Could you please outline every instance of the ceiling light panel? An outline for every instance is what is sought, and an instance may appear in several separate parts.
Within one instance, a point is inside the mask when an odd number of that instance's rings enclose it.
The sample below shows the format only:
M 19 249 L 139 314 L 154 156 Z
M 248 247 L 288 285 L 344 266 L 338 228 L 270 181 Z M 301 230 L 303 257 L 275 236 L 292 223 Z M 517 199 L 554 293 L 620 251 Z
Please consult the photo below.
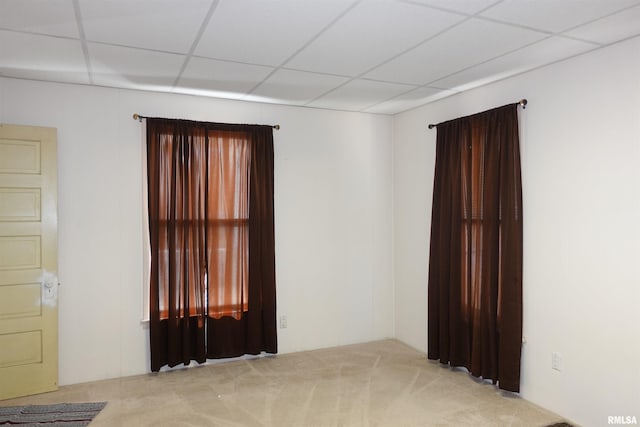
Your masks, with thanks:
M 345 15 L 301 52 L 286 64 L 287 68 L 350 76 L 356 76 L 393 57 L 465 18 L 463 16 L 408 3 L 385 1 L 366 1 L 359 4 Z
M 90 0 L 80 0 L 80 6 L 87 40 L 119 45 L 137 47 L 167 52 L 188 53 L 208 11 L 212 0 L 137 0 L 133 1 L 121 0 L 100 1 Z
M 78 29 L 73 8 L 73 4 L 71 0 L 50 0 L 46 1 L 38 0 L 0 0 L 0 28 L 42 34 L 67 37 L 78 38 Z

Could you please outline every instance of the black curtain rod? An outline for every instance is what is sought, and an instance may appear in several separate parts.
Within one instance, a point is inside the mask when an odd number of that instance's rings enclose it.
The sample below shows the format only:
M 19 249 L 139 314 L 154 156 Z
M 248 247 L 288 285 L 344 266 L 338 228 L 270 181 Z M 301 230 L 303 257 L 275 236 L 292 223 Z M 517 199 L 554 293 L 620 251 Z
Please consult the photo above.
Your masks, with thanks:
M 134 113 L 133 115 L 133 119 L 142 122 L 142 118 L 143 119 L 151 118 L 151 117 L 139 115 L 138 113 Z M 277 125 L 271 125 L 271 127 L 277 130 L 281 129 L 279 124 L 275 124 Z
M 521 100 L 517 102 L 523 109 L 526 109 L 526 106 L 528 102 L 527 99 L 521 99 Z M 434 129 L 432 128 L 439 126 L 436 124 L 429 124 L 428 127 L 430 129 Z

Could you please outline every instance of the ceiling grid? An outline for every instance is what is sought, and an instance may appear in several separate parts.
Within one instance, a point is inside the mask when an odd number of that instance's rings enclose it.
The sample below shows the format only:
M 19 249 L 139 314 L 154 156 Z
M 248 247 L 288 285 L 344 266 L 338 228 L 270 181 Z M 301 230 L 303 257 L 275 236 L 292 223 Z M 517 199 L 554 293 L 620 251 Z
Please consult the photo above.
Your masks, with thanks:
M 107 0 L 4 0 L 0 2 L 0 76 L 16 78 L 188 94 L 349 111 L 394 114 L 464 91 L 640 35 L 640 0 L 366 0 Z

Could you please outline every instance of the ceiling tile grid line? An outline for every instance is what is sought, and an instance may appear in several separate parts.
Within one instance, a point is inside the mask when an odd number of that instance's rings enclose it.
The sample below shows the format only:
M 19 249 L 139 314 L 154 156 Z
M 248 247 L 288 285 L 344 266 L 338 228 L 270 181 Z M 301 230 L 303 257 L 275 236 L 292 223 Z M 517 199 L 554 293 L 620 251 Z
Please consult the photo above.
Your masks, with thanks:
M 553 60 L 536 65 L 524 68 L 525 69 L 518 70 L 502 77 L 500 80 L 503 80 L 515 77 L 519 75 L 552 65 L 561 62 L 569 60 L 573 58 L 584 54 L 585 53 L 601 49 L 605 46 L 598 46 L 591 48 L 587 51 L 580 51 L 572 55 Z M 467 85 L 461 88 L 459 86 L 457 90 L 461 92 L 467 90 L 480 86 L 480 84 L 472 86 Z M 443 81 L 444 79 L 438 80 Z M 490 61 L 486 63 L 493 62 Z
M 504 20 L 489 17 L 481 15 L 482 11 L 472 14 L 468 14 L 450 9 L 428 5 L 414 0 L 396 0 L 399 2 L 425 7 L 436 10 L 440 10 L 459 15 L 469 17 L 474 17 L 493 22 L 516 27 L 574 39 L 595 44 L 603 44 L 600 43 L 575 37 L 565 34 L 579 27 L 593 23 L 600 20 L 617 14 L 624 11 L 637 7 L 640 3 L 630 5 L 613 11 L 603 16 L 598 17 L 589 21 L 583 22 L 560 32 L 555 32 L 547 31 L 537 27 L 523 25 Z M 155 51 L 167 53 L 183 53 L 174 51 L 139 47 L 123 44 L 100 41 L 88 38 L 83 34 L 80 39 L 90 42 Z M 41 32 L 19 30 L 0 27 L 0 29 L 30 34 L 72 39 L 77 38 L 61 35 L 54 35 Z M 283 63 L 284 66 L 290 59 L 303 50 L 306 46 L 332 25 L 329 25 L 310 40 L 287 59 Z M 198 55 L 191 52 L 191 55 L 201 57 L 218 60 L 243 63 L 243 61 L 235 61 L 227 59 L 204 55 Z M 196 46 L 202 34 L 198 34 L 195 41 L 191 44 Z M 408 51 L 429 39 L 426 39 L 407 49 Z M 80 29 L 83 25 L 80 18 L 78 18 L 78 28 Z M 502 0 L 484 9 L 485 10 L 490 8 L 501 2 Z M 73 0 L 75 8 L 77 8 L 78 0 Z M 355 4 L 354 2 L 344 13 L 348 12 Z M 257 63 L 248 63 L 256 65 L 268 65 Z M 217 4 L 219 0 L 217 0 L 212 3 Z M 341 14 L 336 21 L 343 16 Z M 207 24 L 202 26 L 206 28 Z M 288 68 L 295 70 L 295 68 Z
M 396 1 L 366 1 L 360 3 L 331 27 L 287 63 L 287 67 L 310 71 L 322 71 L 356 77 L 369 69 L 441 32 L 467 17 Z
M 405 92 L 376 102 L 369 105 L 364 108 L 360 109 L 359 112 L 364 112 L 371 109 L 375 107 L 389 102 L 403 97 L 412 93 L 420 89 L 428 89 L 428 87 L 422 86 L 423 87 L 418 87 L 410 89 Z
M 566 38 L 592 44 L 594 47 L 603 45 L 603 43 L 599 43 L 564 34 L 565 32 L 570 31 L 577 27 L 599 20 L 600 18 L 581 24 L 575 26 L 559 33 L 555 33 L 524 25 L 516 24 L 507 21 L 481 16 L 482 12 L 502 2 L 501 0 L 472 15 L 470 14 L 465 14 L 468 18 L 443 30 L 439 33 L 422 41 L 400 53 L 373 67 L 355 78 L 361 78 L 370 72 L 378 68 L 412 50 L 447 32 L 457 26 L 462 24 L 472 17 L 499 24 L 507 25 L 519 28 L 543 33 L 549 36 L 541 40 L 537 40 L 514 49 L 471 65 L 449 74 L 427 82 L 420 87 L 428 87 L 433 83 L 459 73 L 507 55 L 553 36 Z M 406 3 L 435 8 L 412 0 L 398 0 Z M 606 16 L 614 15 L 624 10 L 634 8 L 635 4 L 613 12 Z M 390 83 L 391 81 L 383 79 L 370 78 L 370 80 Z M 439 9 L 462 14 L 462 13 L 443 8 L 437 8 Z
M 254 86 L 247 94 L 248 95 L 253 93 L 279 70 L 285 67 L 287 63 L 288 63 L 306 48 L 334 25 L 360 3 L 363 0 L 357 0 L 352 3 L 337 16 L 323 27 L 323 28 L 299 48 L 285 59 L 284 61 L 259 83 Z M 300 70 L 290 69 L 293 71 L 303 71 L 305 70 Z
M 455 27 L 461 25 L 469 19 L 471 19 L 471 15 L 461 20 L 426 38 L 385 60 L 364 71 L 358 75 L 353 77 L 348 81 L 320 95 L 306 104 L 309 105 L 325 96 L 330 94 L 335 91 L 357 79 L 361 78 L 372 71 L 406 53 L 443 34 Z M 371 79 L 366 79 L 368 80 L 377 81 L 383 83 L 397 83 L 394 81 L 387 81 Z M 419 85 L 406 92 L 410 92 L 420 87 Z M 417 4 L 414 2 L 404 2 L 411 4 Z M 402 94 L 392 97 L 395 98 L 402 95 Z M 421 6 L 425 5 L 419 4 Z M 384 100 L 380 102 L 387 101 Z
M 32 31 L 22 30 L 4 27 L 0 26 L 0 30 L 3 31 L 21 34 L 37 36 L 46 37 L 56 39 L 68 40 L 79 41 L 80 37 L 76 36 L 60 35 L 47 34 L 45 33 Z M 74 24 L 75 26 L 77 21 L 74 18 Z
M 588 40 L 578 37 L 574 37 L 567 33 L 573 32 L 577 29 L 582 27 L 586 27 L 599 22 L 628 11 L 632 11 L 635 9 L 640 8 L 640 0 L 635 2 L 635 3 L 601 16 L 599 16 L 589 21 L 583 22 L 570 28 L 565 29 L 562 33 L 563 36 L 576 39 L 576 40 L 588 42 Z M 596 42 L 592 42 L 598 44 L 604 46 L 611 43 L 604 42 L 600 43 Z
M 498 20 L 530 27 L 549 32 L 559 34 L 626 9 L 639 3 L 638 0 L 582 0 L 578 1 L 554 0 L 520 1 L 515 0 L 501 3 L 483 12 L 483 16 Z
M 437 87 L 433 84 L 461 73 L 461 71 L 452 74 L 452 75 L 438 80 L 430 85 L 425 85 L 403 94 L 398 95 L 370 106 L 364 109 L 360 110 L 360 112 L 366 112 L 373 109 L 378 106 L 382 105 L 399 98 L 414 91 L 422 89 L 434 88 L 443 92 L 446 91 L 451 91 L 445 98 L 473 88 L 478 86 L 470 86 L 462 89 Z M 564 57 L 560 59 L 521 70 L 504 77 L 502 79 L 512 78 L 522 74 L 560 62 L 565 61 L 577 56 L 584 54 L 586 52 L 580 52 L 568 57 Z M 398 114 L 416 107 L 414 106 L 407 108 L 398 110 L 393 114 Z M 590 49 L 590 51 L 602 48 L 598 46 Z M 468 68 L 471 69 L 475 68 L 479 65 L 484 65 L 482 64 L 476 64 L 478 65 Z M 489 63 L 498 58 L 493 59 L 485 62 L 485 63 Z M 435 99 L 442 99 L 442 97 L 438 97 Z M 516 51 L 523 50 L 521 49 L 517 49 Z M 508 55 L 504 55 L 500 57 L 507 56 Z M 537 44 L 537 42 L 532 44 Z
M 475 16 L 484 11 L 500 3 L 505 0 L 498 0 L 488 4 L 475 11 L 470 13 L 459 10 L 453 9 L 448 5 L 449 7 L 438 6 L 429 2 L 422 2 L 419 0 L 398 0 L 398 1 L 415 5 L 429 8 L 446 12 L 453 13 L 470 17 Z
M 455 24 L 450 27 L 443 30 L 439 33 L 420 42 L 408 49 L 365 72 L 347 82 L 342 85 L 343 86 L 358 78 L 385 83 L 394 83 L 388 80 L 370 79 L 363 78 L 368 72 L 379 67 L 433 39 L 455 27 L 462 24 L 472 17 L 474 17 L 488 21 L 512 26 L 520 28 L 544 33 L 549 35 L 541 40 L 536 40 L 524 45 L 474 64 L 439 78 L 430 81 L 419 87 L 413 88 L 405 92 L 375 103 L 364 108 L 359 111 L 366 111 L 376 106 L 401 97 L 418 89 L 425 88 L 430 88 L 432 84 L 468 70 L 511 54 L 527 47 L 541 42 L 554 36 L 564 37 L 593 44 L 594 47 L 603 45 L 600 43 L 596 43 L 565 35 L 561 33 L 554 33 L 527 26 L 481 16 L 482 12 L 502 2 L 499 1 L 473 14 L 465 14 L 468 18 Z M 410 0 L 400 0 L 400 1 L 421 6 L 432 7 Z M 604 17 L 619 13 L 622 10 L 629 9 L 636 6 L 632 5 L 613 12 Z M 337 87 L 316 98 L 318 99 L 341 88 Z M 574 28 L 583 25 L 583 23 L 562 32 L 569 31 Z M 460 13 L 449 9 L 440 8 L 454 13 Z M 600 18 L 587 22 L 588 23 L 599 20 Z M 309 104 L 313 103 L 313 99 Z
M 551 35 L 547 36 L 547 37 L 537 40 L 531 42 L 513 49 L 468 66 L 441 77 L 439 77 L 424 84 L 423 87 L 428 87 L 436 84 L 441 81 L 465 72 L 469 70 L 513 54 L 516 52 L 523 50 L 529 47 L 540 43 L 553 37 L 555 37 Z
M 83 23 L 81 12 L 78 0 L 73 0 L 73 8 L 77 26 L 78 28 L 79 39 L 81 43 L 82 50 L 86 65 L 89 84 L 94 84 L 91 62 L 87 45 Z
M 603 18 L 598 18 L 584 24 L 580 24 L 567 30 L 562 33 L 557 33 L 553 35 L 560 37 L 564 37 L 597 45 L 601 45 L 604 43 L 599 43 L 592 41 L 564 34 L 564 33 L 572 30 L 583 25 L 592 23 Z M 232 62 L 243 63 L 249 65 L 263 65 L 265 64 L 246 63 L 239 61 L 234 61 L 212 57 L 202 56 L 193 54 L 193 50 L 197 44 L 199 38 L 204 30 L 205 24 L 207 22 L 206 19 L 199 33 L 198 38 L 193 44 L 190 56 L 195 57 L 199 57 L 218 60 L 219 61 Z M 462 21 L 456 24 L 455 24 L 448 28 L 443 30 L 439 33 L 427 39 L 422 41 L 391 58 L 382 63 L 371 68 L 374 69 L 385 63 L 390 61 L 404 53 L 413 49 L 418 46 L 439 35 L 447 31 L 451 28 L 464 22 Z M 535 31 L 541 31 L 538 29 L 520 25 L 515 25 L 509 22 L 504 21 L 480 16 L 476 16 L 477 18 L 497 23 L 514 26 L 521 28 L 528 29 Z M 290 68 L 285 66 L 289 59 L 293 57 L 314 39 L 318 37 L 322 33 L 318 33 L 313 39 L 308 42 L 301 48 L 283 63 L 279 68 L 284 68 L 289 70 L 300 71 L 306 71 L 294 68 Z M 175 53 L 177 52 L 159 51 L 154 49 L 142 48 L 136 48 L 136 47 L 120 45 L 111 43 L 102 42 L 91 40 L 86 41 L 92 42 L 111 45 L 116 46 L 126 47 L 130 47 L 138 49 L 156 51 L 166 53 Z M 429 7 L 436 9 L 440 9 L 463 15 L 463 13 L 449 10 L 451 9 L 437 8 L 429 6 L 409 0 L 399 0 L 402 2 L 409 3 L 422 6 Z M 606 17 L 614 15 L 619 13 L 622 11 L 636 7 L 638 5 L 632 5 L 619 10 L 617 10 L 605 16 Z M 344 75 L 329 73 L 319 73 L 324 74 L 338 76 L 342 76 Z M 361 76 L 372 70 L 368 70 L 357 77 L 354 78 L 362 77 Z M 326 31 L 326 29 L 331 25 L 328 25 L 322 32 Z M 74 0 L 74 3 L 77 3 L 77 0 Z M 81 27 L 81 21 L 78 25 Z M 380 81 L 385 82 L 385 80 L 377 80 Z M 466 14 L 470 17 L 474 16 Z M 84 36 L 80 39 L 84 40 Z M 545 31 L 544 31 L 546 33 L 553 34 Z M 349 11 L 346 9 L 345 13 Z M 493 60 L 492 58 L 487 61 Z M 215 1 L 214 4 L 218 4 Z M 355 2 L 352 6 L 355 6 Z M 478 12 L 477 15 L 482 12 Z
M 0 5 L 0 76 L 86 85 L 179 93 L 328 109 L 393 114 L 479 86 L 526 72 L 619 42 L 640 36 L 640 0 L 437 0 L 165 0 L 102 0 L 1 0 Z
M 501 24 L 510 25 L 515 27 L 544 33 L 549 35 L 541 40 L 535 40 L 531 42 L 500 54 L 458 70 L 447 75 L 429 81 L 424 84 L 420 88 L 427 88 L 435 83 L 450 77 L 464 72 L 468 70 L 506 56 L 530 46 L 541 42 L 554 36 L 559 37 L 576 40 L 583 42 L 592 44 L 595 48 L 603 45 L 602 44 L 559 33 L 554 33 L 547 31 L 542 31 L 539 29 L 524 25 L 514 24 L 510 22 L 479 16 L 482 11 L 476 13 L 476 17 L 484 20 Z M 383 104 L 394 99 L 400 98 L 408 93 L 420 89 L 415 88 L 406 92 L 376 103 L 365 108 L 362 110 L 368 110 L 377 105 Z M 407 52 L 412 50 L 421 45 L 429 41 L 430 39 L 418 44 L 412 48 L 407 50 Z M 615 15 L 621 11 L 621 10 L 617 10 L 605 16 Z M 372 80 L 382 82 L 390 82 L 389 80 L 371 79 Z M 446 29 L 439 34 L 431 38 L 432 39 L 450 30 Z M 630 9 L 634 7 L 633 5 L 623 8 L 622 10 Z M 452 28 L 465 22 L 466 20 L 451 27 Z M 583 23 L 569 29 L 570 30 L 576 27 L 580 27 Z M 358 78 L 361 78 L 368 73 L 364 73 Z M 598 18 L 588 22 L 596 21 L 602 18 Z M 385 62 L 393 61 L 393 57 Z M 372 68 L 374 69 L 379 67 L 385 63 Z M 412 0 L 410 3 L 416 4 Z M 488 9 L 493 6 L 483 9 L 484 10 Z M 401 56 L 401 53 L 395 57 Z
M 477 18 L 498 23 L 534 31 L 542 32 L 551 35 L 548 31 L 541 31 L 534 28 L 488 18 L 481 16 L 482 12 L 502 2 L 502 0 L 496 2 L 472 14 L 468 14 L 444 8 L 435 7 L 414 1 L 410 0 L 397 0 L 400 2 L 433 9 L 437 9 L 467 17 L 459 21 L 424 39 L 391 57 L 352 78 L 348 81 L 320 95 L 305 105 L 310 105 L 327 95 L 340 89 L 346 85 L 357 79 L 361 79 L 370 72 L 399 57 L 406 53 L 411 51 L 432 40 L 473 18 Z M 432 83 L 447 77 L 447 75 L 428 82 L 420 86 L 415 87 L 405 92 L 387 99 L 386 98 L 363 109 L 366 110 L 379 104 L 398 98 L 419 88 L 429 88 Z M 519 49 L 517 48 L 512 50 L 472 65 L 461 70 L 459 72 L 465 71 L 465 70 L 508 54 Z M 384 83 L 395 83 L 394 81 L 375 79 L 364 79 Z M 456 74 L 456 72 L 450 74 Z M 527 45 L 521 46 L 526 47 Z
M 197 46 L 201 39 L 204 32 L 209 24 L 210 20 L 219 4 L 219 0 L 213 0 L 204 18 L 187 54 L 180 70 L 173 83 L 173 89 L 175 89 L 179 82 Z
M 454 72 L 448 75 L 429 82 L 422 87 L 431 88 L 436 87 L 445 90 L 460 90 L 459 88 L 453 87 L 442 83 L 454 77 L 465 73 L 470 70 L 473 70 L 488 64 L 494 63 L 502 59 L 524 51 L 531 47 L 540 45 L 559 36 L 551 36 L 535 41 L 502 54 Z M 527 67 L 502 77 L 504 78 L 510 78 L 523 73 L 528 72 L 558 62 L 563 61 L 596 49 L 603 47 L 601 44 L 590 43 L 590 47 L 579 51 L 573 55 L 556 60 L 545 62 L 536 66 Z M 582 43 L 589 43 L 582 40 L 567 37 L 566 39 L 578 41 Z M 471 88 L 469 85 L 465 90 Z
M 568 28 L 563 29 L 559 31 L 550 31 L 537 27 L 519 24 L 510 21 L 493 18 L 486 16 L 478 15 L 477 18 L 488 21 L 535 31 L 546 33 L 552 36 L 562 37 L 601 46 L 609 44 L 605 42 L 598 42 L 570 35 L 569 33 L 581 27 L 586 26 L 619 14 L 622 12 L 628 11 L 640 6 L 640 0 L 637 3 L 625 6 L 619 9 L 616 9 L 604 15 L 595 17 L 595 18 L 585 21 L 581 21 L 581 22 Z
M 467 18 L 445 29 L 431 37 L 418 43 L 415 45 L 401 52 L 366 70 L 360 74 L 352 78 L 347 82 L 342 85 L 343 86 L 356 79 L 361 78 L 369 73 L 374 70 L 390 62 L 406 53 L 411 51 L 427 42 L 432 39 L 433 39 L 455 27 L 464 23 L 471 18 Z M 329 94 L 333 91 L 340 89 L 340 85 L 332 90 L 326 92 L 310 102 L 311 103 L 324 96 Z M 386 83 L 396 83 L 391 81 L 378 80 L 374 79 L 366 79 L 369 80 L 376 81 Z
M 571 30 L 569 31 L 581 39 L 588 39 L 593 38 L 606 44 L 616 43 L 630 39 L 638 35 L 638 29 L 634 27 L 633 22 L 640 22 L 640 2 L 639 4 L 625 10 Z
M 449 89 L 447 88 L 440 88 L 432 85 L 436 82 L 465 71 L 467 70 L 507 55 L 531 45 L 539 42 L 541 40 L 537 40 L 530 43 L 485 60 L 474 64 L 460 70 L 417 86 L 406 92 L 385 100 L 365 108 L 365 110 L 375 106 L 375 105 L 389 101 L 403 96 L 417 89 L 425 88 L 428 89 Z M 370 78 L 363 77 L 369 73 L 402 55 L 437 37 L 453 28 L 466 22 L 469 19 L 465 19 L 433 36 L 428 39 L 421 42 L 401 53 L 375 66 L 350 80 L 349 82 L 344 82 L 346 84 L 353 80 L 358 79 L 367 80 L 382 83 L 397 83 L 394 81 L 382 79 Z M 317 98 L 319 98 L 331 92 L 330 91 Z M 338 90 L 341 87 L 337 87 L 332 90 Z M 550 34 L 547 38 L 552 37 Z

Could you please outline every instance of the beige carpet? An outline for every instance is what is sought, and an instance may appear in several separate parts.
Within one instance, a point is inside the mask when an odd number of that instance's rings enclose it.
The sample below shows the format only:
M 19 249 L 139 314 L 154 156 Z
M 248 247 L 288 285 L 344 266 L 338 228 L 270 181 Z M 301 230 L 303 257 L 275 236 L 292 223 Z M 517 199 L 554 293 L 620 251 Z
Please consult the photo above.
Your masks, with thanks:
M 464 372 L 447 368 L 426 359 L 425 355 L 395 340 L 377 342 L 248 360 L 235 361 L 168 372 L 115 379 L 62 387 L 58 392 L 0 402 L 0 406 L 90 401 L 108 401 L 107 407 L 95 418 L 89 427 L 112 426 L 404 426 L 544 426 L 562 421 L 561 417 L 534 405 L 514 395 L 502 392 L 492 385 L 475 380 Z

